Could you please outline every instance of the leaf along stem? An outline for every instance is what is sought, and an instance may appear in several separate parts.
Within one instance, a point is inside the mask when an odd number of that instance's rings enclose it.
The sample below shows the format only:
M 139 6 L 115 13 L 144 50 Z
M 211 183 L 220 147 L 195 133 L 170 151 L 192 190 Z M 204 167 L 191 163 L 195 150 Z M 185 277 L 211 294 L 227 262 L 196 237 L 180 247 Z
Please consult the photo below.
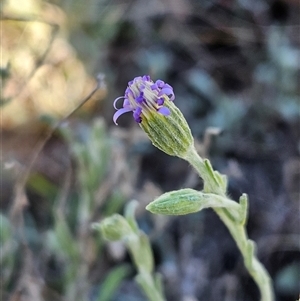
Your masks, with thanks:
M 258 259 L 257 260 L 255 249 L 255 243 L 248 238 L 245 227 L 247 216 L 247 199 L 244 194 L 240 199 L 241 215 L 241 220 L 236 219 L 232 213 L 230 208 L 213 208 L 216 213 L 228 229 L 235 241 L 243 257 L 245 266 L 260 290 L 261 297 L 260 301 L 274 301 L 274 295 L 270 277 L 267 271 Z M 204 182 L 204 191 L 225 197 L 229 199 L 226 195 L 226 190 L 224 183 L 222 183 L 222 177 L 212 169 L 210 164 L 207 164 L 208 160 L 203 160 L 198 154 L 195 148 L 191 148 L 189 152 L 187 153 L 185 158 L 195 169 Z

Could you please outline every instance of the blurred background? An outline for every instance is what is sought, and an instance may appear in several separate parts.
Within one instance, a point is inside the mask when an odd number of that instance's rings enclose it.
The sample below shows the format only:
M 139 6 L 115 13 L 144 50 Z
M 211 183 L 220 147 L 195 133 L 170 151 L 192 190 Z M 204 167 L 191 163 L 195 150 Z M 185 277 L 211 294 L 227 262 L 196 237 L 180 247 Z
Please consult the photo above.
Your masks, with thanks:
M 113 100 L 124 93 L 128 81 L 136 76 L 148 74 L 155 80 L 162 79 L 173 86 L 176 97 L 175 102 L 185 115 L 195 137 L 198 151 L 211 160 L 214 168 L 229 176 L 229 193 L 236 201 L 243 192 L 250 194 L 248 229 L 249 237 L 257 243 L 257 255 L 272 276 L 277 301 L 292 301 L 299 297 L 300 263 L 299 185 L 300 181 L 300 67 L 299 0 L 151 0 L 52 0 L 4 0 L 1 4 L 1 213 L 0 233 L 1 295 L 3 301 L 142 301 L 146 300 L 133 278 L 136 272 L 122 243 L 106 243 L 90 228 L 90 224 L 114 213 L 122 213 L 125 204 L 132 199 L 140 201 L 137 217 L 140 228 L 149 235 L 154 252 L 157 272 L 162 273 L 167 300 L 178 301 L 214 300 L 235 301 L 259 301 L 258 290 L 245 269 L 239 252 L 225 227 L 211 209 L 183 217 L 155 216 L 145 211 L 145 206 L 163 192 L 187 187 L 202 189 L 202 183 L 187 163 L 177 158 L 167 156 L 153 147 L 130 114 L 121 116 L 118 128 L 112 122 Z M 98 84 L 98 89 L 84 105 L 76 110 Z

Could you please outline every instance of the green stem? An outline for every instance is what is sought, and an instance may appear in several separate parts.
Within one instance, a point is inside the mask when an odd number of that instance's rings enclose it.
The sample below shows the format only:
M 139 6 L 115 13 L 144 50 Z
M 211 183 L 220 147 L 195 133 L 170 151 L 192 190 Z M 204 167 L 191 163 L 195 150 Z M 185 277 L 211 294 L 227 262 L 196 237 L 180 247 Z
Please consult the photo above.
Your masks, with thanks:
M 261 301 L 274 301 L 273 291 L 271 283 L 271 279 L 267 271 L 257 258 L 255 252 L 255 246 L 254 242 L 248 239 L 246 231 L 244 225 L 236 223 L 225 214 L 224 213 L 223 208 L 214 208 L 214 210 L 229 230 L 243 256 L 245 266 L 259 288 L 261 296 Z
M 248 239 L 245 227 L 245 221 L 241 222 L 234 218 L 230 208 L 213 208 L 219 217 L 227 227 L 243 256 L 245 266 L 259 288 L 261 296 L 261 301 L 274 301 L 274 296 L 271 283 L 271 279 L 267 271 L 257 258 L 255 253 L 254 242 Z M 207 192 L 214 193 L 227 198 L 226 194 L 214 175 L 207 167 L 203 159 L 198 154 L 194 148 L 192 148 L 185 158 L 196 170 L 204 182 L 204 186 Z
M 165 299 L 163 298 L 155 284 L 155 282 L 153 276 L 149 273 L 145 271 L 140 271 L 136 277 L 135 278 L 136 281 L 140 286 L 143 290 L 149 301 L 165 301 Z

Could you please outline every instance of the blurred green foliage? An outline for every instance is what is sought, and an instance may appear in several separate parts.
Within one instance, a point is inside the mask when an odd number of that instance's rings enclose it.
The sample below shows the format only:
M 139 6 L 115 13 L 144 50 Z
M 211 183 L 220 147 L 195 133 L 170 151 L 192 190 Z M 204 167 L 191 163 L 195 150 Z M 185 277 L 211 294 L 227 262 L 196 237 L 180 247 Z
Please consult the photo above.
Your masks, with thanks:
M 64 140 L 68 143 L 74 163 L 74 175 L 67 172 L 65 183 L 57 187 L 42 175 L 36 173 L 31 175 L 27 184 L 28 189 L 51 203 L 51 207 L 47 206 L 42 210 L 50 210 L 49 214 L 53 217 L 45 230 L 39 229 L 37 223 L 29 222 L 31 218 L 25 216 L 25 223 L 20 230 L 10 217 L 1 215 L 0 229 L 1 255 L 1 294 L 7 293 L 15 289 L 15 276 L 29 264 L 26 256 L 17 261 L 18 255 L 22 254 L 24 247 L 33 252 L 32 256 L 42 265 L 45 272 L 45 283 L 42 287 L 55 291 L 65 300 L 89 300 L 92 289 L 97 288 L 95 300 L 110 300 L 120 282 L 127 276 L 130 271 L 129 267 L 121 265 L 114 270 L 108 271 L 108 278 L 105 277 L 106 271 L 100 272 L 98 282 L 91 281 L 91 270 L 96 263 L 101 267 L 103 252 L 103 246 L 100 240 L 93 235 L 90 225 L 95 218 L 101 216 L 101 208 L 105 207 L 107 212 L 113 212 L 122 206 L 124 199 L 116 192 L 110 196 L 111 203 L 106 199 L 96 199 L 96 193 L 108 174 L 111 162 L 111 141 L 107 136 L 105 124 L 102 119 L 95 119 L 90 126 L 80 125 L 84 134 L 80 135 L 68 126 L 62 127 L 60 132 Z M 51 300 L 47 293 L 39 295 L 46 300 Z M 24 270 L 24 274 L 32 274 L 30 270 Z M 29 298 L 36 298 L 36 296 L 29 294 Z M 75 186 L 70 182 L 75 181 Z M 34 240 L 29 238 L 33 235 Z
M 99 223 L 94 223 L 93 227 L 99 230 L 104 238 L 108 241 L 122 241 L 129 251 L 138 272 L 135 278 L 136 281 L 140 286 L 149 301 L 164 301 L 165 299 L 163 292 L 162 284 L 160 275 L 154 272 L 154 258 L 149 239 L 146 234 L 139 229 L 134 215 L 137 205 L 137 201 L 132 201 L 126 205 L 124 217 L 122 215 L 116 214 L 106 218 Z

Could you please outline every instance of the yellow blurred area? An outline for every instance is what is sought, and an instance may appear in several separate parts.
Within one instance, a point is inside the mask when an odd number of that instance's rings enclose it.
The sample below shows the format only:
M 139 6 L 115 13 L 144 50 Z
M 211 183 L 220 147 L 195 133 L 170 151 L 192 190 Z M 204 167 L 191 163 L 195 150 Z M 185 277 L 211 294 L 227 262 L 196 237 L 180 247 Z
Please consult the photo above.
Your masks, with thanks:
M 38 0 L 28 0 L 24 1 L 14 0 L 7 0 L 3 6 L 1 25 L 2 36 L 1 41 L 1 70 L 8 71 L 8 77 L 4 80 L 3 91 L 1 91 L 1 98 L 4 103 L 1 107 L 1 128 L 7 130 L 23 128 L 38 129 L 40 124 L 40 118 L 45 115 L 54 118 L 60 119 L 69 114 L 96 86 L 96 80 L 87 73 L 82 62 L 77 57 L 75 51 L 68 42 L 68 33 L 66 29 L 66 17 L 63 11 L 57 6 Z M 102 88 L 93 98 L 84 105 L 82 109 L 89 110 L 94 107 L 96 102 L 104 98 L 106 91 Z

